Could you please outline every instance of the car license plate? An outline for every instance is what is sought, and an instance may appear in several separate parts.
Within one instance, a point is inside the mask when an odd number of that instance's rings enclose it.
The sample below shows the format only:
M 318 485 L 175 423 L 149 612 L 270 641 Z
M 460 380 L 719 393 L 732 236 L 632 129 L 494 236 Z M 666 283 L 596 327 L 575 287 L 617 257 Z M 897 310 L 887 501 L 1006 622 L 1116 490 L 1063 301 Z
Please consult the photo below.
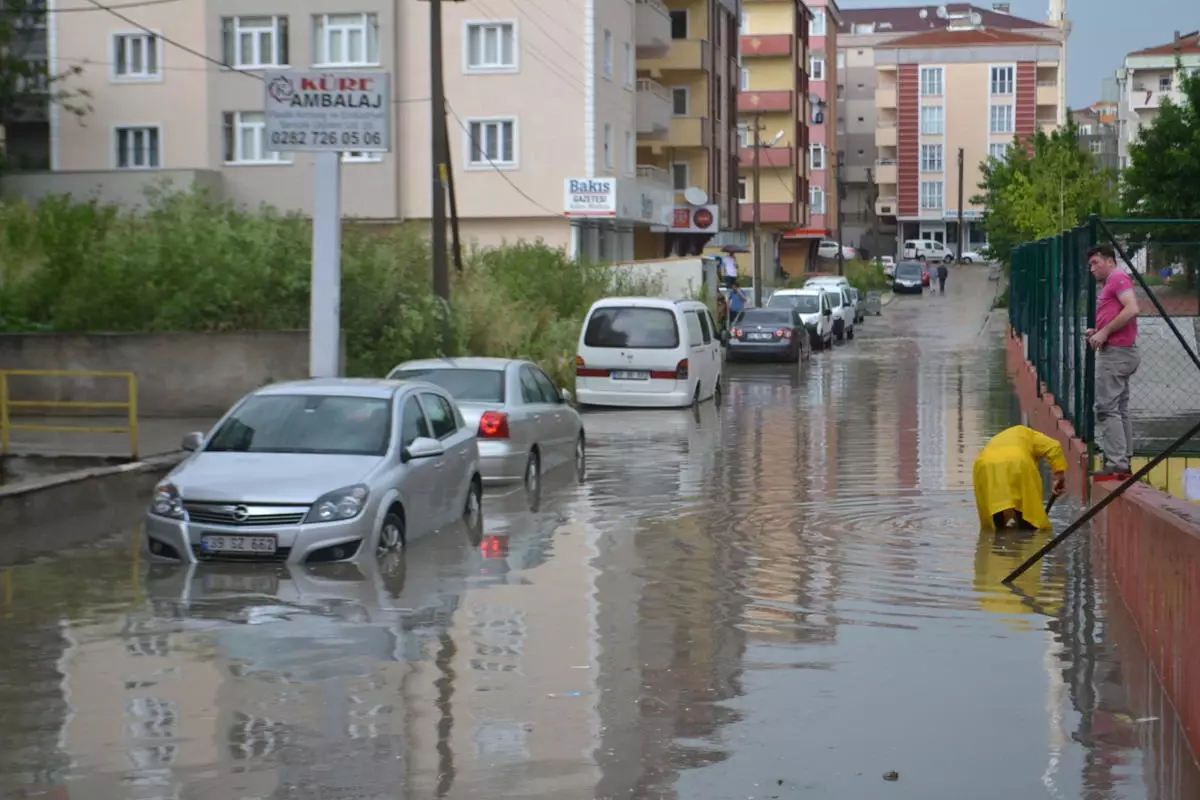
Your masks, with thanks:
M 639 371 L 628 371 L 614 370 L 611 374 L 612 380 L 648 380 L 650 376 L 649 372 Z
M 210 574 L 204 576 L 204 586 L 207 591 L 227 591 L 263 594 L 275 594 L 278 589 L 278 580 L 275 575 L 242 575 Z
M 217 553 L 275 554 L 277 547 L 277 541 L 275 536 L 203 535 L 201 539 L 201 549 L 206 552 Z
M 752 340 L 766 340 L 772 338 L 772 334 L 766 333 L 748 333 L 748 338 Z

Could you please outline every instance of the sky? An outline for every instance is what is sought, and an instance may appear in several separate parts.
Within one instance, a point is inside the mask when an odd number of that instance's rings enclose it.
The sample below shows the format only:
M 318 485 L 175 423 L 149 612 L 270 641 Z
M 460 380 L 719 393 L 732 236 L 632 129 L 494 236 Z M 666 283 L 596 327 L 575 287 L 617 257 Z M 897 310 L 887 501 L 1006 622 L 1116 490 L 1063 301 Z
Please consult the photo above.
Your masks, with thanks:
M 1102 79 L 1113 77 L 1128 52 L 1172 42 L 1175 30 L 1187 32 L 1200 26 L 1200 17 L 1188 9 L 1194 0 L 1137 0 L 1132 4 L 1125 0 L 1067 0 L 1067 13 L 1073 24 L 1068 46 L 1068 103 L 1071 108 L 1087 107 L 1101 99 Z M 1014 15 L 1040 22 L 1046 22 L 1049 4 L 1047 0 L 1010 0 Z M 938 3 L 915 0 L 840 0 L 841 8 L 864 8 L 894 6 L 923 6 L 935 8 Z M 991 0 L 973 0 L 974 6 L 991 8 Z M 1128 13 L 1135 7 L 1137 13 Z

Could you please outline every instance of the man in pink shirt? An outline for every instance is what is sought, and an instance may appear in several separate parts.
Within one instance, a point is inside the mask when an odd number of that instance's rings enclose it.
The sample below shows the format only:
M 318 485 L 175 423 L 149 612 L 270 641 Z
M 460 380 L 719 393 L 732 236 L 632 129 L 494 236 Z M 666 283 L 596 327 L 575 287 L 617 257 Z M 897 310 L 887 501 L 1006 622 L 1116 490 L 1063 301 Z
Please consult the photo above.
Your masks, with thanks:
M 1130 379 L 1140 365 L 1137 337 L 1139 308 L 1132 278 L 1117 266 L 1115 250 L 1110 245 L 1098 245 L 1087 251 L 1090 272 L 1101 285 L 1096 312 L 1096 328 L 1087 330 L 1087 342 L 1096 351 L 1095 366 L 1095 387 L 1096 440 L 1104 456 L 1104 468 L 1093 477 L 1100 479 L 1123 479 L 1129 476 L 1133 441 L 1132 422 L 1129 415 Z

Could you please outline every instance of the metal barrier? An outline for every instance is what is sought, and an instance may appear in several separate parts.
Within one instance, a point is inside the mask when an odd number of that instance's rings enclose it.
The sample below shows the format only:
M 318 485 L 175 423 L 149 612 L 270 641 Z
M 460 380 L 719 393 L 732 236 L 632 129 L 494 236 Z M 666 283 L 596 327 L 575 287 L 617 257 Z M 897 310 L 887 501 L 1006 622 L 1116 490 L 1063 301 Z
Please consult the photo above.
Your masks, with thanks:
M 139 453 L 139 441 L 137 399 L 138 393 L 137 376 L 131 372 L 59 370 L 0 370 L 0 455 L 7 455 L 11 444 L 11 435 L 14 431 L 105 434 L 128 434 L 130 442 L 130 456 L 137 460 Z M 127 400 L 123 402 L 12 400 L 10 377 L 51 378 L 103 378 L 125 380 L 127 387 Z M 13 409 L 64 409 L 124 411 L 128 422 L 125 427 L 103 426 L 24 424 L 15 424 L 12 420 Z

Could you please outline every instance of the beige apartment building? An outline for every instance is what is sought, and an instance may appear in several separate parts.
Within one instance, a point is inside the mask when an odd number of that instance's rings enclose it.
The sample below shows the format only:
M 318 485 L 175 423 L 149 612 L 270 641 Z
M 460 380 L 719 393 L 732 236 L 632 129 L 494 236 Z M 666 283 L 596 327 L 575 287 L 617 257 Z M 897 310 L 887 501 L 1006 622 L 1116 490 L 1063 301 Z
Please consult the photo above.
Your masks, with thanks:
M 1200 30 L 1184 34 L 1176 31 L 1172 41 L 1128 54 L 1117 74 L 1119 97 L 1117 108 L 1117 129 L 1119 166 L 1128 167 L 1129 145 L 1136 141 L 1141 128 L 1151 124 L 1157 118 L 1159 106 L 1168 98 L 1177 104 L 1182 102 L 1182 84 L 1177 69 L 1176 58 L 1180 60 L 1185 71 L 1200 75 Z
M 998 154 L 1013 135 L 1065 122 L 1065 43 L 1070 30 L 1065 0 L 1049 0 L 1046 23 L 1013 16 L 1009 3 L 993 3 L 990 9 L 963 3 L 843 10 L 837 58 L 845 95 L 839 122 L 845 156 L 844 242 L 875 255 L 896 254 L 904 238 L 933 238 L 953 244 L 957 241 L 957 150 L 964 148 L 964 215 L 968 246 L 981 245 L 983 234 L 976 224 L 983 211 L 966 203 L 979 181 L 979 164 L 990 155 Z M 941 95 L 922 95 L 922 76 L 930 78 L 926 89 Z
M 580 0 L 535 6 L 513 0 L 444 4 L 444 55 L 449 133 L 462 232 L 468 241 L 484 245 L 535 237 L 593 258 L 620 259 L 671 249 L 692 248 L 735 220 L 736 0 Z M 51 0 L 47 37 L 51 72 L 81 66 L 71 88 L 90 91 L 93 111 L 80 120 L 56 107 L 50 111 L 50 170 L 9 177 L 5 192 L 32 197 L 67 191 L 130 204 L 139 201 L 146 186 L 166 180 L 180 186 L 197 182 L 234 203 L 309 212 L 312 206 L 312 155 L 272 152 L 264 138 L 262 69 L 391 72 L 394 109 L 393 150 L 387 154 L 344 153 L 342 212 L 349 218 L 386 223 L 430 218 L 429 4 L 358 0 L 190 0 L 133 6 L 114 14 L 84 0 Z M 577 212 L 569 180 L 590 180 L 604 211 Z M 714 208 L 713 218 L 695 213 L 682 191 L 696 187 L 688 196 Z

